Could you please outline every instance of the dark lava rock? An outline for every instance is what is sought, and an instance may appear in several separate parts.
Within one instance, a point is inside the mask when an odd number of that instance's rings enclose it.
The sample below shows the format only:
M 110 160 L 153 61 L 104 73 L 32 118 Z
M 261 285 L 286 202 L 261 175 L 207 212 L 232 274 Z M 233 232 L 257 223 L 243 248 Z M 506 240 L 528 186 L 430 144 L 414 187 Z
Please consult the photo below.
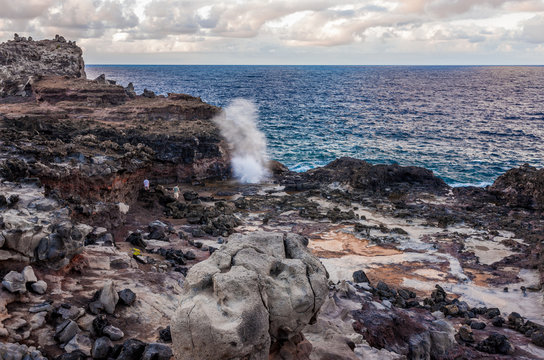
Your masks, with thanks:
M 447 295 L 443 288 L 439 285 L 435 285 L 435 289 L 431 294 L 431 298 L 435 303 L 439 303 L 447 301 L 446 300 Z
M 190 201 L 198 199 L 199 196 L 197 192 L 195 191 L 191 190 L 183 193 L 183 196 L 186 201 Z
M 513 348 L 509 341 L 507 337 L 501 334 L 496 333 L 492 333 L 489 337 L 484 340 L 476 345 L 476 350 L 492 354 L 505 354 L 503 355 L 509 354 L 513 352 Z
M 485 328 L 486 326 L 487 325 L 483 322 L 473 321 L 471 321 L 470 326 L 472 329 L 481 330 Z
M 126 241 L 137 247 L 145 249 L 147 245 L 146 244 L 143 239 L 143 234 L 139 231 L 131 233 L 125 240 Z
M 500 310 L 497 308 L 490 308 L 486 311 L 485 315 L 488 319 L 492 319 L 496 317 L 496 316 L 500 316 Z
M 534 331 L 531 335 L 531 341 L 536 345 L 542 347 L 544 347 L 544 331 L 540 330 L 542 331 Z
M 164 241 L 168 241 L 167 233 L 169 232 L 169 226 L 166 224 L 158 220 L 155 220 L 148 225 L 148 230 L 149 232 L 148 239 L 160 240 Z
M 497 316 L 492 319 L 491 320 L 492 325 L 496 327 L 502 327 L 505 322 L 504 318 L 500 316 Z
M 122 346 L 120 354 L 115 358 L 118 360 L 140 360 L 144 351 L 146 347 L 146 343 L 143 342 L 137 339 L 129 339 L 124 342 Z
M 470 343 L 474 342 L 474 338 L 473 333 L 470 327 L 466 325 L 464 325 L 459 328 L 458 333 L 460 339 L 465 342 Z
M 133 304 L 136 298 L 136 294 L 131 290 L 129 289 L 125 289 L 118 292 L 119 298 L 122 304 L 129 305 L 129 306 Z
M 170 347 L 164 344 L 156 343 L 151 343 L 146 346 L 141 359 L 144 360 L 169 360 L 173 355 L 172 351 Z
M 353 279 L 355 283 L 364 283 L 362 282 L 370 283 L 370 281 L 367 276 L 363 270 L 358 270 L 353 273 Z
M 168 343 L 172 341 L 170 326 L 165 327 L 167 328 L 161 329 L 159 331 L 159 337 L 161 341 L 166 342 Z
M 497 179 L 489 189 L 490 193 L 495 195 L 505 202 L 507 206 L 516 207 L 520 207 L 530 209 L 544 209 L 544 169 L 539 169 L 525 164 L 520 167 L 511 169 L 497 178 Z
M 70 353 L 64 353 L 55 358 L 55 360 L 83 360 L 87 359 L 87 357 L 82 351 L 78 350 L 77 350 Z
M 111 341 L 108 337 L 102 336 L 104 337 L 99 337 L 95 342 L 92 348 L 92 355 L 93 359 L 106 359 L 111 351 L 113 347 L 113 343 Z
M 104 328 L 110 324 L 107 318 L 103 315 L 99 315 L 93 320 L 92 325 L 95 332 L 99 336 L 103 334 L 103 332 Z
M 513 312 L 509 314 L 508 319 L 508 327 L 518 330 L 524 325 L 524 320 L 519 313 L 515 312 Z

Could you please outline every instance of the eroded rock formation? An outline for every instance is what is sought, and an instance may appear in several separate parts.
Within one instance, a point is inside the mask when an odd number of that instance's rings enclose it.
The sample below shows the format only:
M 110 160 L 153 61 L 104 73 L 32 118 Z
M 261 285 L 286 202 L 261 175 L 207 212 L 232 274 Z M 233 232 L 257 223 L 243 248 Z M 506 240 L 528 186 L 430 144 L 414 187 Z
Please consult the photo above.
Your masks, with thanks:
M 73 42 L 67 41 L 61 36 L 57 35 L 55 39 L 49 40 L 34 41 L 30 38 L 19 37 L 16 33 L 14 39 L 5 43 L 0 44 L 0 97 L 12 95 L 26 96 L 31 94 L 31 84 L 44 75 L 51 75 L 66 76 L 74 78 L 85 78 L 84 62 L 82 56 L 82 50 Z
M 306 248 L 304 238 L 298 235 L 277 233 L 256 232 L 248 235 L 237 234 L 230 237 L 227 244 L 217 251 L 207 260 L 195 265 L 188 273 L 179 307 L 171 323 L 173 347 L 177 359 L 233 359 L 237 358 L 268 359 L 270 344 L 285 342 L 300 334 L 303 329 L 316 315 L 328 295 L 326 268 Z

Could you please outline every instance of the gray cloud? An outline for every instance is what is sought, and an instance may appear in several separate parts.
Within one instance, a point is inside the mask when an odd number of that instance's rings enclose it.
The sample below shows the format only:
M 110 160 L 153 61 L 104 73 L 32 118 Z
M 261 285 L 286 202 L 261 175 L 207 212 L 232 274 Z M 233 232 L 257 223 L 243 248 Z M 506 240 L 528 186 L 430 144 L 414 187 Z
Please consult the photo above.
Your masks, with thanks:
M 521 38 L 531 43 L 535 43 L 537 44 L 544 43 L 544 15 L 538 15 L 526 21 L 522 24 Z
M 50 37 L 57 33 L 80 42 L 94 54 L 132 53 L 139 51 L 143 53 L 196 52 L 208 53 L 229 52 L 248 54 L 287 54 L 298 49 L 315 49 L 316 53 L 333 53 L 332 48 L 339 46 L 351 51 L 406 52 L 416 51 L 426 52 L 471 51 L 516 48 L 516 41 L 533 47 L 544 42 L 544 0 L 358 0 L 176 0 L 27 0 L 16 3 L 12 0 L 0 0 L 0 38 L 4 39 L 16 32 L 24 36 Z M 498 20 L 513 14 L 519 17 L 510 17 L 508 26 Z M 520 21 L 516 29 L 512 29 L 513 21 Z

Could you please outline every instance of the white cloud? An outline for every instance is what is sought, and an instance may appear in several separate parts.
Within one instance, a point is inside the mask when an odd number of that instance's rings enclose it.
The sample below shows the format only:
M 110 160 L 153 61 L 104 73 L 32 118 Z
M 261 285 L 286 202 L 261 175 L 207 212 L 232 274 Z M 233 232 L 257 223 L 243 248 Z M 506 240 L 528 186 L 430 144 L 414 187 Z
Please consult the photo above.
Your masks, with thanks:
M 490 54 L 494 52 L 526 52 L 528 57 L 544 40 L 544 0 L 275 0 L 27 0 L 16 3 L 11 0 L 0 0 L 0 39 L 7 39 L 15 31 L 24 36 L 51 37 L 58 33 L 84 44 L 86 51 L 96 55 L 105 54 L 110 58 L 130 53 L 201 53 L 204 60 L 207 54 L 249 59 L 276 57 L 282 61 L 290 56 L 294 59 L 301 54 L 339 54 L 343 52 L 407 54 L 416 51 L 422 54 L 434 54 L 439 57 L 459 53 Z

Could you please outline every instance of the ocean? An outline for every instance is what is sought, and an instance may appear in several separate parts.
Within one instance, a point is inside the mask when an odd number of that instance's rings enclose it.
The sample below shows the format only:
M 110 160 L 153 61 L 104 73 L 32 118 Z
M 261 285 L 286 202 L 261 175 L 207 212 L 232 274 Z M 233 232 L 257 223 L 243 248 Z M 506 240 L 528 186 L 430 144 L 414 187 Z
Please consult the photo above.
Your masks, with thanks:
M 349 156 L 375 163 L 391 163 L 420 166 L 430 169 L 452 186 L 486 186 L 508 169 L 526 163 L 539 167 L 544 167 L 544 67 L 536 66 L 493 67 L 489 66 L 302 66 L 114 65 L 87 65 L 87 77 L 92 79 L 101 74 L 125 86 L 132 81 L 138 94 L 146 88 L 160 94 L 171 92 L 190 94 L 214 105 L 225 107 L 234 99 L 242 98 L 254 101 L 259 111 L 258 128 L 266 135 L 269 157 L 283 163 L 293 170 L 300 171 L 324 165 L 341 156 Z

